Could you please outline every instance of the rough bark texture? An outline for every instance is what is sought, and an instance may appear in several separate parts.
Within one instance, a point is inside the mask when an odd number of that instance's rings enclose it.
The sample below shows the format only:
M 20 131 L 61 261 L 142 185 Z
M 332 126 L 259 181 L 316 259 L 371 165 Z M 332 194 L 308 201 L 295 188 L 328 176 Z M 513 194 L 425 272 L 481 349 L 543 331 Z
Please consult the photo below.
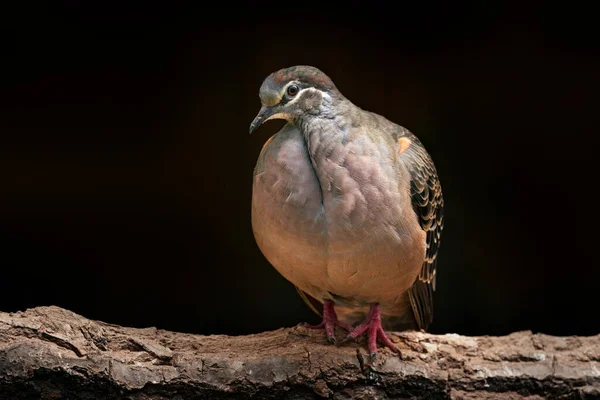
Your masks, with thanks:
M 17 313 L 0 313 L 0 399 L 231 399 L 315 399 L 320 398 L 351 399 L 434 398 L 447 399 L 491 399 L 600 398 L 600 335 L 591 337 L 556 337 L 528 332 L 519 332 L 503 337 L 466 337 L 452 334 L 434 335 L 417 332 L 406 332 L 392 335 L 402 352 L 402 359 L 385 349 L 381 349 L 377 360 L 369 367 L 363 343 L 350 342 L 337 347 L 326 343 L 322 333 L 297 327 L 241 337 L 203 336 L 165 331 L 153 328 L 141 329 L 127 328 L 90 320 L 58 307 L 41 307 Z

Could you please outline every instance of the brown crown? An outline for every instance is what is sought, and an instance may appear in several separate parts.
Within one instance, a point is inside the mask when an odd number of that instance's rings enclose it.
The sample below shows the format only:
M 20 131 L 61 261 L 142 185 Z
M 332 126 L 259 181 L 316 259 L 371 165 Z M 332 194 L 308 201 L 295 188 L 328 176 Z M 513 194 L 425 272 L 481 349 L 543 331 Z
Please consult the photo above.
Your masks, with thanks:
M 307 83 L 317 88 L 329 90 L 334 89 L 335 86 L 331 79 L 324 73 L 315 67 L 309 66 L 295 66 L 283 69 L 282 69 L 271 74 L 272 79 L 277 85 L 282 86 L 286 83 L 292 80 L 296 80 Z

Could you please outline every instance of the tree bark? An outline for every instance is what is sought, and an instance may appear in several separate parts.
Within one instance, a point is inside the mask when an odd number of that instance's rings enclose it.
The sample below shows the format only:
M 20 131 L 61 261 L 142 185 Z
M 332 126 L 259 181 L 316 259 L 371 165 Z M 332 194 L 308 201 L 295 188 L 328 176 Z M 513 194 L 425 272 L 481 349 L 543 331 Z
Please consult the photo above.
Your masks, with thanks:
M 589 337 L 557 337 L 520 331 L 504 337 L 466 337 L 453 334 L 433 335 L 420 332 L 404 332 L 391 335 L 402 352 L 401 357 L 381 348 L 377 359 L 370 366 L 363 342 L 351 342 L 336 346 L 326 343 L 322 332 L 299 327 L 281 329 L 254 335 L 231 337 L 221 335 L 203 336 L 165 331 L 154 328 L 135 329 L 93 321 L 58 307 L 40 307 L 17 313 L 0 313 L 0 399 L 7 399 L 263 399 L 390 399 L 395 398 L 492 399 L 600 398 L 600 335 Z

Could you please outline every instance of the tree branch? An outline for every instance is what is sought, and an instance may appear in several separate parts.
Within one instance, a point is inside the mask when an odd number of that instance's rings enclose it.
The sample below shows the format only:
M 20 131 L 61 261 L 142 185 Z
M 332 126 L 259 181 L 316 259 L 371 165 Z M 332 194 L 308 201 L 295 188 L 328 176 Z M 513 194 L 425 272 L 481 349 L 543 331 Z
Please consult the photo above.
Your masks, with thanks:
M 203 336 L 165 331 L 154 328 L 138 329 L 123 327 L 90 320 L 66 310 L 55 307 L 40 307 L 17 313 L 0 313 L 0 399 L 7 399 L 188 399 L 283 399 L 315 399 L 319 398 L 384 399 L 398 398 L 485 399 L 600 398 L 600 335 L 591 337 L 557 337 L 520 331 L 504 337 L 466 337 L 452 334 L 434 335 L 417 332 L 404 332 L 393 336 L 402 352 L 402 359 L 385 349 L 380 349 L 378 359 L 371 367 L 368 363 L 363 343 L 347 343 L 338 347 L 327 344 L 321 332 L 294 327 L 253 335 L 233 337 L 219 335 Z

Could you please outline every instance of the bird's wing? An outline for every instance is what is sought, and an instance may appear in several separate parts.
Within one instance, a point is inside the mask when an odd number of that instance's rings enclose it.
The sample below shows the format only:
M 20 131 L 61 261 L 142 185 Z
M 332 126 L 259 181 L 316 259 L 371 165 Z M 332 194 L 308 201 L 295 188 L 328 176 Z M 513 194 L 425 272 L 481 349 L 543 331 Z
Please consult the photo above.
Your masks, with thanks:
M 409 291 L 409 296 L 414 315 L 420 329 L 427 329 L 433 318 L 433 293 L 436 281 L 436 264 L 443 226 L 443 209 L 444 205 L 441 186 L 438 177 L 436 169 L 431 158 L 416 136 L 403 128 L 398 137 L 398 143 L 402 152 L 400 156 L 403 160 L 410 174 L 410 190 L 412 205 L 421 227 L 426 233 L 426 257 L 419 274 Z

